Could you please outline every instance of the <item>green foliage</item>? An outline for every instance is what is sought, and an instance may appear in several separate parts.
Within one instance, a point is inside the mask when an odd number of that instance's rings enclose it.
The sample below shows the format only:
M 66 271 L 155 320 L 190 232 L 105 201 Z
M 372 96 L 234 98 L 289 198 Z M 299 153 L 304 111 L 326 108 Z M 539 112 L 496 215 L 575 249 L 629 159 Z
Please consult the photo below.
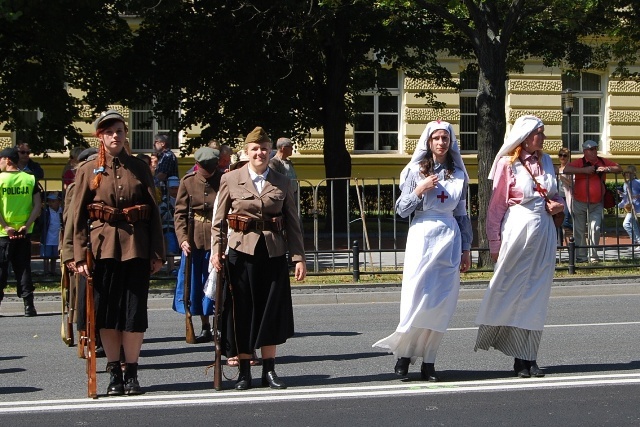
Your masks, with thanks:
M 0 122 L 6 122 L 4 129 L 28 131 L 30 147 L 37 153 L 47 150 L 64 150 L 64 138 L 71 146 L 84 144 L 84 140 L 72 123 L 79 118 L 81 104 L 85 102 L 95 108 L 104 107 L 106 103 L 115 101 L 114 96 L 117 79 L 111 80 L 107 77 L 113 72 L 122 79 L 124 72 L 124 64 L 118 62 L 118 52 L 127 46 L 128 27 L 109 4 L 94 1 L 72 2 L 60 0 L 49 0 L 45 4 L 24 0 L 0 2 L 0 56 L 2 63 L 0 70 Z M 36 123 L 26 123 L 21 117 L 20 110 L 39 110 L 43 117 Z M 71 87 L 87 91 L 86 98 L 77 98 L 69 91 Z

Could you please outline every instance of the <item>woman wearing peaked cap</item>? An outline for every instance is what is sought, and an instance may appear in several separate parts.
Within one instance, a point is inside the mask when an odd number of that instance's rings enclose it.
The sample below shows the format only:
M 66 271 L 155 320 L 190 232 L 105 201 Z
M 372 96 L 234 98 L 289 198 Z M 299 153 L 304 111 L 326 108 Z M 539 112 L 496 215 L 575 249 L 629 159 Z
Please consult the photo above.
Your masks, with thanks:
M 547 309 L 554 272 L 557 237 L 552 215 L 564 211 L 564 206 L 558 193 L 554 166 L 550 156 L 542 151 L 545 137 L 543 121 L 534 116 L 524 116 L 517 119 L 493 163 L 489 177 L 493 182 L 493 191 L 488 210 L 486 229 L 492 259 L 496 262 L 494 273 L 480 307 L 476 320 L 479 327 L 475 349 L 487 350 L 492 347 L 514 358 L 514 370 L 516 375 L 522 378 L 545 376 L 536 361 Z M 552 200 L 546 203 L 545 196 Z
M 97 157 L 80 165 L 76 177 L 74 194 L 75 216 L 73 220 L 73 234 L 74 258 L 77 271 L 84 276 L 92 275 L 95 295 L 96 323 L 108 361 L 107 369 L 110 374 L 110 382 L 107 389 L 107 395 L 133 395 L 142 393 L 137 376 L 139 355 L 145 332 L 148 326 L 147 303 L 150 276 L 161 268 L 165 256 L 161 222 L 153 193 L 153 180 L 148 166 L 141 160 L 129 155 L 124 148 L 127 129 L 125 118 L 113 109 L 101 114 L 94 123 L 99 143 Z M 86 261 L 87 238 L 90 238 L 95 267 L 90 273 Z M 120 347 L 123 346 L 126 364 L 124 378 L 120 363 Z M 90 235 L 87 237 L 87 222 L 91 218 Z
M 468 176 L 462 160 L 452 126 L 448 122 L 434 121 L 428 124 L 421 137 L 413 157 L 401 174 L 401 195 L 396 204 L 396 213 L 405 218 L 414 213 L 407 239 L 406 253 L 415 255 L 405 257 L 401 297 L 400 322 L 393 334 L 373 345 L 393 352 L 397 359 L 394 371 L 398 376 L 406 377 L 410 363 L 414 363 L 417 358 L 422 357 L 421 379 L 433 382 L 438 380 L 434 366 L 437 351 L 456 306 L 459 292 L 460 272 L 466 272 L 470 266 L 470 250 L 472 239 L 472 230 L 466 210 L 466 199 L 468 184 Z
M 213 338 L 209 318 L 214 312 L 214 301 L 205 295 L 204 286 L 208 276 L 208 269 L 211 251 L 211 225 L 215 199 L 218 193 L 222 174 L 218 168 L 219 150 L 207 147 L 201 147 L 196 152 L 194 157 L 198 166 L 196 170 L 185 175 L 180 182 L 175 203 L 175 214 L 174 218 L 175 230 L 182 254 L 173 304 L 173 309 L 178 312 L 184 314 L 184 291 L 185 271 L 188 253 L 191 253 L 191 281 L 190 292 L 191 314 L 200 316 L 202 327 L 201 333 L 196 339 L 196 343 L 203 343 L 210 342 Z M 193 242 L 189 242 L 188 221 L 189 202 L 190 200 L 194 219 Z
M 227 263 L 233 288 L 230 296 L 226 296 L 221 332 L 227 358 L 238 355 L 240 372 L 235 388 L 243 391 L 252 387 L 250 360 L 255 349 L 260 348 L 263 360 L 261 385 L 279 389 L 287 388 L 285 384 L 275 373 L 275 359 L 277 346 L 293 336 L 294 329 L 290 282 L 286 255 L 287 251 L 295 267 L 295 280 L 303 280 L 306 275 L 306 268 L 302 234 L 296 208 L 291 181 L 283 175 L 269 172 L 269 155 L 272 145 L 271 140 L 260 126 L 246 136 L 244 147 L 249 159 L 247 164 L 222 176 L 212 233 L 214 241 L 212 263 L 218 272 L 222 267 L 222 261 L 218 256 L 221 221 L 228 220 L 231 231 L 228 241 Z

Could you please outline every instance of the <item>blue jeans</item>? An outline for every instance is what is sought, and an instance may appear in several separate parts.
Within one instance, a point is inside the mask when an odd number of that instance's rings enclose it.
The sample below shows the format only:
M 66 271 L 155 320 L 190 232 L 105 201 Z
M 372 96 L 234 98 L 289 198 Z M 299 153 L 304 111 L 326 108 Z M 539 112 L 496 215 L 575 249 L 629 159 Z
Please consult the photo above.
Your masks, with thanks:
M 626 216 L 623 222 L 623 228 L 628 234 L 633 244 L 640 245 L 640 228 L 636 219 L 630 211 Z

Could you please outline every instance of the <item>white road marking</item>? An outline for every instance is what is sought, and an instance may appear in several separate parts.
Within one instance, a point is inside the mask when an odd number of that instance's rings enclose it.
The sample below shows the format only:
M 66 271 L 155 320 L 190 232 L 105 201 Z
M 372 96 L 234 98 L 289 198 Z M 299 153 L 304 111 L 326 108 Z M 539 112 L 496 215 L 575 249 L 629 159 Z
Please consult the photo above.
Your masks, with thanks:
M 552 325 L 545 325 L 544 328 L 559 328 L 582 327 L 605 326 L 621 326 L 636 325 L 640 325 L 640 321 L 636 321 L 632 322 L 620 322 L 598 323 L 570 324 Z M 476 326 L 474 327 L 448 328 L 447 331 L 457 331 L 476 330 L 479 328 Z
M 544 378 L 483 380 L 434 383 L 397 383 L 385 385 L 332 387 L 320 388 L 304 388 L 281 390 L 259 389 L 240 392 L 229 390 L 219 392 L 161 395 L 151 394 L 127 397 L 102 397 L 96 400 L 86 399 L 72 399 L 0 402 L 0 414 L 15 413 L 28 413 L 50 411 L 70 411 L 121 408 L 158 407 L 170 407 L 190 405 L 209 405 L 287 401 L 326 400 L 340 398 L 355 398 L 389 396 L 476 392 L 519 390 L 633 384 L 640 384 L 640 373 L 624 374 L 571 376 L 549 376 Z

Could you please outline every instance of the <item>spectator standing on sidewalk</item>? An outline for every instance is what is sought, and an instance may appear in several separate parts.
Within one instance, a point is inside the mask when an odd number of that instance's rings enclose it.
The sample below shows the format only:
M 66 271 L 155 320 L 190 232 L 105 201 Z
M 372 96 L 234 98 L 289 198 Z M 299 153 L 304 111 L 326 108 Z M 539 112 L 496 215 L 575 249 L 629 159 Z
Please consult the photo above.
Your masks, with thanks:
M 177 195 L 180 183 L 180 179 L 176 176 L 168 177 L 167 184 L 167 194 L 162 198 L 162 202 L 158 205 L 161 218 L 167 258 L 167 271 L 174 275 L 178 273 L 175 269 L 175 262 L 174 257 L 180 254 L 180 250 L 174 226 L 174 215 Z
M 31 152 L 29 144 L 25 142 L 19 141 L 16 147 L 19 155 L 19 159 L 16 165 L 19 170 L 29 173 L 33 174 L 38 181 L 44 179 L 44 172 L 40 164 L 31 159 L 30 156 Z
M 640 255 L 640 229 L 637 216 L 640 212 L 640 181 L 637 177 L 637 170 L 634 165 L 630 165 L 625 169 L 623 177 L 625 181 L 622 194 L 622 199 L 618 206 L 627 213 L 623 222 L 623 227 L 630 237 L 632 245 L 639 245 L 633 250 Z M 631 199 L 628 197 L 631 193 Z
M 293 146 L 292 141 L 288 138 L 282 137 L 277 140 L 276 145 L 277 151 L 269 163 L 270 168 L 286 176 L 291 179 L 294 192 L 294 200 L 298 201 L 298 187 L 297 176 L 293 164 L 289 158 L 293 152 Z
M 17 296 L 24 300 L 25 316 L 32 317 L 37 315 L 33 300 L 33 293 L 34 289 L 31 273 L 31 243 L 30 236 L 35 222 L 38 218 L 41 210 L 40 188 L 35 176 L 20 170 L 17 166 L 20 158 L 17 148 L 6 148 L 0 152 L 0 217 L 0 302 L 2 301 L 8 277 L 8 265 L 11 264 L 15 275 Z
M 601 228 L 603 217 L 603 200 L 605 189 L 606 173 L 620 173 L 623 169 L 616 163 L 597 155 L 598 143 L 592 140 L 588 140 L 583 143 L 583 157 L 573 161 L 564 167 L 564 173 L 574 174 L 573 197 L 571 211 L 573 218 L 574 237 L 577 246 L 576 253 L 576 261 L 595 263 L 600 262 L 596 246 L 600 244 Z M 587 236 L 590 247 L 587 252 Z
M 155 178 L 161 183 L 165 183 L 169 176 L 179 176 L 178 171 L 177 159 L 175 155 L 171 150 L 169 138 L 167 134 L 157 134 L 154 139 L 154 145 L 156 154 L 158 158 L 158 163 L 155 172 Z
M 46 198 L 47 206 L 44 207 L 40 216 L 40 255 L 43 260 L 43 268 L 44 274 L 52 275 L 56 275 L 56 260 L 58 259 L 60 238 L 60 232 L 62 225 L 62 220 L 63 210 L 61 206 L 61 202 L 58 192 L 49 192 Z

